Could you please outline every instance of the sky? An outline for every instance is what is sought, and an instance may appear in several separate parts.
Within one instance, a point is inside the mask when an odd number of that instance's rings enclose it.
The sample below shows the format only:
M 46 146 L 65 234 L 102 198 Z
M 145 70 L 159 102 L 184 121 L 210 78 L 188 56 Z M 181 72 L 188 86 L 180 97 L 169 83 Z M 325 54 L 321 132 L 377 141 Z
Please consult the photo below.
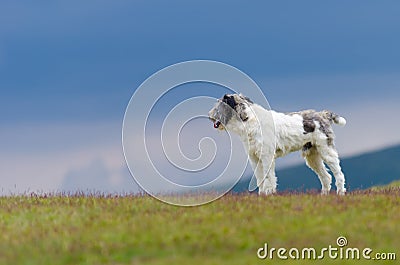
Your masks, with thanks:
M 126 107 L 135 90 L 151 75 L 167 66 L 184 61 L 201 59 L 219 61 L 236 67 L 251 77 L 263 91 L 273 109 L 284 112 L 310 108 L 331 110 L 345 117 L 349 123 L 344 128 L 336 127 L 337 145 L 340 154 L 345 157 L 379 149 L 400 143 L 400 128 L 398 122 L 400 88 L 400 3 L 396 1 L 259 1 L 250 3 L 245 1 L 45 1 L 6 1 L 0 2 L 0 194 L 14 194 L 38 191 L 47 192 L 87 190 L 97 190 L 109 192 L 134 191 L 138 189 L 130 175 L 124 159 L 121 141 L 122 123 Z M 299 154 L 280 160 L 280 167 L 299 162 Z M 185 138 L 186 145 L 199 145 Z M 181 94 L 183 98 L 193 95 L 186 91 Z M 200 136 L 203 132 L 200 125 L 196 130 Z M 225 146 L 220 150 L 225 153 L 229 148 Z

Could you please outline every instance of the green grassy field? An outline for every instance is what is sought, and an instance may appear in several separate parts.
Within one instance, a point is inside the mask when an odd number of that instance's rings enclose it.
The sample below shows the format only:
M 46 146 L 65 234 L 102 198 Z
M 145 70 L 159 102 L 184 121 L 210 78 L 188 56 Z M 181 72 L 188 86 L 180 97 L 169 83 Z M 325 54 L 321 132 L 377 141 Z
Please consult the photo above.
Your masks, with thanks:
M 0 197 L 0 264 L 271 264 L 277 262 L 281 264 L 293 264 L 291 260 L 268 259 L 262 260 L 257 258 L 257 249 L 267 243 L 271 247 L 298 248 L 313 247 L 318 250 L 330 245 L 336 246 L 336 239 L 340 236 L 345 236 L 348 241 L 348 247 L 372 248 L 374 252 L 396 252 L 398 261 L 400 257 L 400 188 L 396 185 L 368 191 L 353 192 L 344 197 L 339 197 L 335 195 L 323 196 L 311 193 L 303 194 L 283 194 L 267 197 L 260 197 L 256 195 L 228 195 L 212 203 L 198 207 L 179 207 L 167 205 L 147 196 L 34 196 Z M 314 260 L 310 261 L 298 260 L 294 264 L 366 264 L 366 260 L 332 260 L 327 257 L 322 261 Z M 379 261 L 380 264 L 396 264 L 396 261 Z

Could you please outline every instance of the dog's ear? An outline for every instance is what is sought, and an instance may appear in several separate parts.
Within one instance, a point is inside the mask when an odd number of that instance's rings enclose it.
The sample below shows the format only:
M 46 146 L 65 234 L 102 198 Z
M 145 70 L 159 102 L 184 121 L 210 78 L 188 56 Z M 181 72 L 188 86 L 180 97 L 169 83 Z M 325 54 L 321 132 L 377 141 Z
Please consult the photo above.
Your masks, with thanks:
M 232 108 L 235 109 L 237 105 L 237 103 L 234 98 L 234 96 L 230 96 L 226 94 L 225 94 L 223 98 L 223 102 L 227 104 Z
M 246 108 L 245 104 L 241 103 L 240 105 L 239 103 L 236 109 L 239 116 L 242 121 L 247 121 L 249 117 L 248 116 L 247 111 L 246 113 Z

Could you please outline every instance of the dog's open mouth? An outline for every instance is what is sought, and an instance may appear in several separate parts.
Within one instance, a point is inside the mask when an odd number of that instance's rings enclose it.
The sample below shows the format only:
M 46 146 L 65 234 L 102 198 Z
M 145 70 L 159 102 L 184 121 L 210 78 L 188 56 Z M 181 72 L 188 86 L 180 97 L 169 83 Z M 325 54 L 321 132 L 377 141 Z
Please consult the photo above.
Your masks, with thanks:
M 221 127 L 221 122 L 218 120 L 214 118 L 210 117 L 209 118 L 213 123 L 213 127 L 217 129 L 220 128 L 221 130 L 220 125 Z

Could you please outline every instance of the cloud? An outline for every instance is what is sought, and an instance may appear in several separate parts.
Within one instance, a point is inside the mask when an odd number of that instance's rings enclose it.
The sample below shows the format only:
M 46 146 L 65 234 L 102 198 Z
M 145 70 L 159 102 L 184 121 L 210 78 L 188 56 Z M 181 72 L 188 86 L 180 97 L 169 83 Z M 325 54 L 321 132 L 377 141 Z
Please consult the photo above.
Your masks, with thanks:
M 76 123 L 67 122 L 63 123 L 33 123 L 13 124 L 3 128 L 0 133 L 0 179 L 1 194 L 22 193 L 29 191 L 37 191 L 52 192 L 59 191 L 65 176 L 78 170 L 86 168 L 96 160 L 100 160 L 109 173 L 124 175 L 120 171 L 125 165 L 121 147 L 120 124 L 113 122 L 104 122 Z
M 67 192 L 74 192 L 78 191 L 87 192 L 116 193 L 136 193 L 140 190 L 129 173 L 127 168 L 125 167 L 113 169 L 114 168 L 108 168 L 105 162 L 101 159 L 96 159 L 83 167 L 69 170 L 65 175 L 62 183 L 60 187 L 61 190 Z

